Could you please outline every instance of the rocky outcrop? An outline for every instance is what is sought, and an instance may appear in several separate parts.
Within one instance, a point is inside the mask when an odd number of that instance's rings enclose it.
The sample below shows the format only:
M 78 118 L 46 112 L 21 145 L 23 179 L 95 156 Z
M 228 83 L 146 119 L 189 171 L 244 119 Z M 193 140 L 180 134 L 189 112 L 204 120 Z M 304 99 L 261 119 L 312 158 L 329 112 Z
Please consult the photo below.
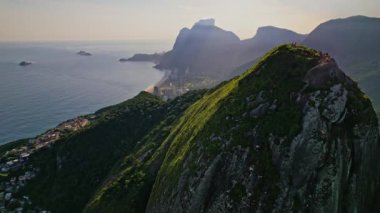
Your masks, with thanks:
M 315 87 L 322 86 L 331 81 L 338 81 L 342 82 L 345 81 L 345 74 L 340 70 L 335 62 L 336 61 L 330 61 L 326 63 L 322 63 L 313 68 L 307 72 L 304 78 L 304 81 L 310 85 Z

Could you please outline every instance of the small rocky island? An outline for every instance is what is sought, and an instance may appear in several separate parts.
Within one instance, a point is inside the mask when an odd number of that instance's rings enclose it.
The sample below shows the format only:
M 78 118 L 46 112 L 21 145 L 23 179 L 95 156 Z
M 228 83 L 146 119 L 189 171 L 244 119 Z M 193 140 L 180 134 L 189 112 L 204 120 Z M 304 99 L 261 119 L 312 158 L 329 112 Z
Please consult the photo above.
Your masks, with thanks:
M 78 55 L 85 56 L 92 56 L 92 54 L 88 52 L 84 51 L 80 50 L 82 51 L 77 52 Z
M 26 61 L 21 61 L 19 64 L 19 66 L 28 66 L 34 64 L 32 62 Z

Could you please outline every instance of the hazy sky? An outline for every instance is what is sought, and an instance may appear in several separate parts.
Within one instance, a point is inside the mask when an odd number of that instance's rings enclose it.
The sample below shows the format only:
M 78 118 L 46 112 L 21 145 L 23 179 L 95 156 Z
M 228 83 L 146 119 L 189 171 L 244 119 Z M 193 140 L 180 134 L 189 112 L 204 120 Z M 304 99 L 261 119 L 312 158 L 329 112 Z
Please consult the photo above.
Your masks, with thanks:
M 248 38 L 253 36 L 258 26 L 271 25 L 291 29 L 301 33 L 308 33 L 320 23 L 333 18 L 345 17 L 359 14 L 363 15 L 380 17 L 380 0 L 314 0 L 310 1 L 304 0 L 0 0 L 0 41 L 10 41 L 19 40 L 23 41 L 36 40 L 42 41 L 49 40 L 122 40 L 149 39 L 170 40 L 175 38 L 182 27 L 190 27 L 198 20 L 204 18 L 215 18 L 218 26 L 234 32 L 241 38 Z

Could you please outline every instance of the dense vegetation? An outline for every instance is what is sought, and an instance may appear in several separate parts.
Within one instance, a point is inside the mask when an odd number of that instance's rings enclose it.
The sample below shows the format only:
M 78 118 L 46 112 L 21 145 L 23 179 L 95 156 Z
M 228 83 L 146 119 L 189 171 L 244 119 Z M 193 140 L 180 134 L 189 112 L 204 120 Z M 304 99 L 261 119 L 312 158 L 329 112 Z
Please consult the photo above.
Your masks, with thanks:
M 141 139 L 151 131 L 158 131 L 156 127 L 162 125 L 161 121 L 171 122 L 197 97 L 195 92 L 176 100 L 166 103 L 162 101 L 157 97 L 143 91 L 137 96 L 123 103 L 110 107 L 102 109 L 96 113 L 98 120 L 88 128 L 80 132 L 69 136 L 59 141 L 52 147 L 39 152 L 31 159 L 30 163 L 35 167 L 40 169 L 38 176 L 31 181 L 24 190 L 24 193 L 30 195 L 33 202 L 37 205 L 55 212 L 79 212 L 89 200 L 99 186 L 101 185 L 117 162 L 133 151 L 135 147 L 141 144 Z M 162 132 L 158 132 L 158 136 Z
M 96 194 L 85 210 L 91 212 L 121 212 L 128 206 L 128 212 L 144 212 L 156 175 L 160 167 L 169 145 L 163 143 L 166 138 L 173 129 L 182 113 L 186 108 L 196 100 L 200 98 L 205 91 L 193 91 L 171 101 L 167 107 L 166 117 L 148 134 L 140 140 L 138 145 L 134 148 L 132 152 L 116 165 L 107 180 Z

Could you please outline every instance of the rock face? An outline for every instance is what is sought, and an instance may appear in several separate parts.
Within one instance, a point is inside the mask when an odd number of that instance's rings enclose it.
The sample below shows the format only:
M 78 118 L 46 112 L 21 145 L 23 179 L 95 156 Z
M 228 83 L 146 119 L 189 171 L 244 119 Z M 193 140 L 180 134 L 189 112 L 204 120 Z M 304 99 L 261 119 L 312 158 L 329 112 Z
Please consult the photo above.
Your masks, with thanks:
M 296 209 L 301 212 L 307 211 L 318 212 L 370 212 L 375 192 L 372 184 L 378 184 L 379 173 L 376 161 L 379 149 L 379 136 L 373 113 L 369 114 L 364 110 L 372 110 L 363 108 L 360 115 L 347 101 L 355 97 L 351 90 L 342 83 L 334 85 L 322 93 L 319 89 L 300 98 L 306 100 L 302 108 L 303 114 L 302 131 L 293 138 L 288 151 L 282 150 L 281 145 L 276 143 L 273 139 L 269 141 L 272 151 L 272 155 L 276 157 L 274 162 L 280 173 L 280 191 L 274 211 L 279 213 L 285 209 L 289 211 Z M 357 119 L 361 120 L 360 116 L 366 116 L 364 121 L 353 124 L 352 119 Z M 371 116 L 373 120 L 366 120 Z
M 376 115 L 370 102 L 358 88 L 356 84 L 341 71 L 333 59 L 316 51 L 302 47 L 287 45 L 273 50 L 256 66 L 238 78 L 221 85 L 189 108 L 180 123 L 176 135 L 169 135 L 167 140 L 171 145 L 156 178 L 147 208 L 147 212 L 373 212 L 379 190 L 380 168 L 377 162 L 380 151 L 379 132 Z

